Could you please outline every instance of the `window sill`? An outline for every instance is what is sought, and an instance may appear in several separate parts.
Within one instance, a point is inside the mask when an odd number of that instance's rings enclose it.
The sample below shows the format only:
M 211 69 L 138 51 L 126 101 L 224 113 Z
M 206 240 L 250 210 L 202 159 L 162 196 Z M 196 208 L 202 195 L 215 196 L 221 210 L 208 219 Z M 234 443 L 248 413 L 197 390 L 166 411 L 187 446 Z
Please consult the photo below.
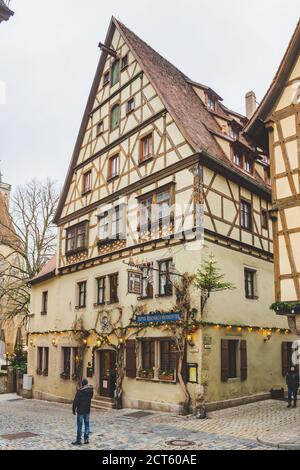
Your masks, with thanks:
M 171 294 L 159 294 L 155 295 L 155 298 L 160 298 L 173 297 L 173 293 L 169 293 Z
M 86 310 L 87 307 L 85 306 L 75 306 L 75 310 Z
M 237 377 L 238 378 L 229 378 L 227 382 L 228 384 L 237 383 L 241 382 L 241 379 Z
M 152 156 L 143 160 L 139 160 L 138 166 L 140 167 L 147 164 L 149 162 L 153 161 L 154 157 Z
M 130 110 L 126 110 L 126 115 L 129 115 L 135 111 L 135 108 L 134 108 Z
M 117 176 L 107 177 L 107 181 L 108 183 L 112 182 L 120 177 L 118 176 L 120 175 L 115 175 Z
M 144 297 L 138 297 L 137 299 L 138 301 L 149 300 L 153 299 L 153 296 L 146 296 Z
M 136 380 L 139 381 L 151 382 L 156 383 L 160 383 L 176 385 L 177 384 L 177 380 L 173 381 L 162 380 L 154 378 L 148 378 L 136 377 Z
M 94 303 L 94 308 L 101 307 L 103 307 L 105 304 L 105 302 L 101 303 Z
M 47 315 L 47 312 L 43 311 L 39 313 L 43 316 Z
M 82 198 L 83 197 L 91 193 L 92 191 L 90 188 L 89 190 L 82 192 L 81 196 L 82 194 Z
M 106 302 L 106 305 L 115 305 L 119 304 L 119 299 L 115 301 L 110 301 Z
M 81 249 L 77 249 L 70 251 L 66 252 L 65 255 L 66 257 L 75 255 L 81 253 L 88 252 L 88 249 L 86 248 L 79 248 Z

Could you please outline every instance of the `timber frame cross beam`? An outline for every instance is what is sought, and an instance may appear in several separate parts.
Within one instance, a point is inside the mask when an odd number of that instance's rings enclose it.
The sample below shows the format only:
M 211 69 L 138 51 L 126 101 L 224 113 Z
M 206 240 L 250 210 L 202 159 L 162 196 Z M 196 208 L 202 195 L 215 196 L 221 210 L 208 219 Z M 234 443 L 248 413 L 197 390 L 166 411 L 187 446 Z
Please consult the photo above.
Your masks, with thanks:
M 117 56 L 117 52 L 113 49 L 107 46 L 100 42 L 98 46 L 101 50 L 116 58 Z

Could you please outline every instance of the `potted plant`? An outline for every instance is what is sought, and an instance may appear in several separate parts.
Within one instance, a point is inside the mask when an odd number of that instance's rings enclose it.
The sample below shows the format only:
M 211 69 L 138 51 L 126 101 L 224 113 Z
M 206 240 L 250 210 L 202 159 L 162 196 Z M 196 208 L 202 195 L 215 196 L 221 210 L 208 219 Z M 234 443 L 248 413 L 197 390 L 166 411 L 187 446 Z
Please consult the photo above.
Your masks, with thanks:
M 174 382 L 175 380 L 175 374 L 174 370 L 159 370 L 159 375 L 158 373 L 159 380 L 164 381 L 170 382 Z
M 143 369 L 142 367 L 139 371 L 139 376 L 140 378 L 149 379 L 154 379 L 154 370 L 153 368 L 147 369 Z

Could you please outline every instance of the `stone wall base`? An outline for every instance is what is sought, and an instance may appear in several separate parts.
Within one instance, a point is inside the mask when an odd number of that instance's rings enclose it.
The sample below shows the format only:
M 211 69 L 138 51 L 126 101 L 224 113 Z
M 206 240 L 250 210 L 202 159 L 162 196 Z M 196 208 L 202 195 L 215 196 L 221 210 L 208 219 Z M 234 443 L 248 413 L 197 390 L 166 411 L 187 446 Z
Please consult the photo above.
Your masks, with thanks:
M 63 403 L 68 404 L 72 403 L 72 400 L 66 398 L 40 391 L 36 390 L 33 390 L 33 398 L 40 400 L 46 400 L 44 401 Z
M 178 404 L 173 404 L 161 402 L 153 402 L 141 400 L 136 400 L 125 397 L 123 397 L 123 407 L 126 408 L 131 408 L 145 410 L 150 410 L 154 411 L 167 412 L 179 414 L 182 412 L 182 405 Z
M 214 411 L 243 405 L 270 399 L 270 393 L 268 392 L 266 393 L 261 393 L 253 395 L 240 397 L 228 400 L 209 402 L 206 403 L 206 407 L 207 411 Z

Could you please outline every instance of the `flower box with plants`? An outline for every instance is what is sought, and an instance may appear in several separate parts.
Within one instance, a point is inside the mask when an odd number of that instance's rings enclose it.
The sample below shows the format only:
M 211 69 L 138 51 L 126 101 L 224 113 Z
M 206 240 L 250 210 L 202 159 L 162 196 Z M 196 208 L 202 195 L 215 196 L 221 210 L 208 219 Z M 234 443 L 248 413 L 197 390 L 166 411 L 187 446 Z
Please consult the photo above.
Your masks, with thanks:
M 43 373 L 42 369 L 37 369 L 36 372 L 37 375 L 43 375 Z
M 158 376 L 159 380 L 169 382 L 174 382 L 175 380 L 175 371 L 173 370 L 159 370 Z
M 68 372 L 62 372 L 60 375 L 60 377 L 64 380 L 69 380 L 70 378 L 70 373 Z
M 141 378 L 150 380 L 154 379 L 154 369 L 152 368 L 148 369 L 140 369 L 138 372 L 138 377 Z
M 42 376 L 48 376 L 48 369 L 44 369 L 42 374 L 44 375 Z

